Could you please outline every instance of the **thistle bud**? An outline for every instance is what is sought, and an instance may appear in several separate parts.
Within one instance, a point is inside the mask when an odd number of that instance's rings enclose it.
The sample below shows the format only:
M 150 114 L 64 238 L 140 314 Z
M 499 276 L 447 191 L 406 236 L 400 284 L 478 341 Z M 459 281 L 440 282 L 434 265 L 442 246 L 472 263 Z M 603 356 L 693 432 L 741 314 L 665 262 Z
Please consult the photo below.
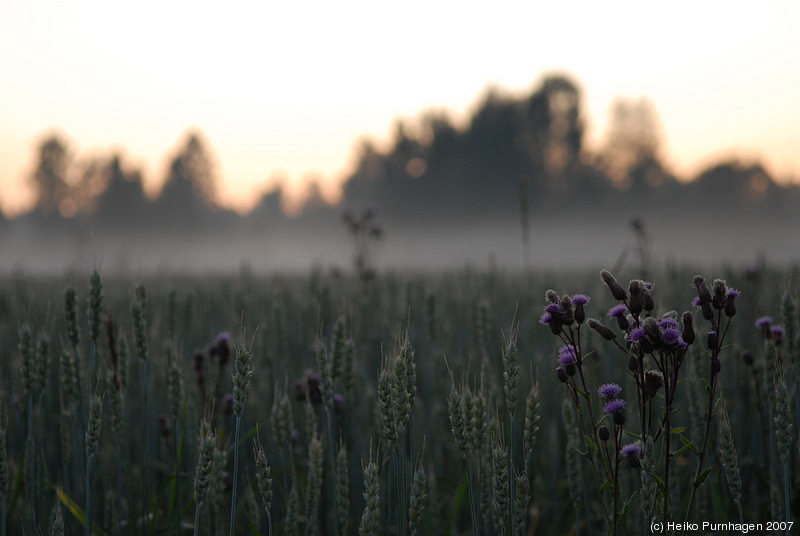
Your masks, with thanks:
M 610 438 L 610 432 L 606 426 L 605 425 L 601 425 L 598 430 L 598 437 L 603 441 L 608 441 Z
M 560 303 L 563 316 L 563 320 L 564 324 L 568 326 L 574 323 L 575 319 L 574 314 L 574 308 L 571 299 L 571 297 L 565 294 L 561 299 Z
M 712 300 L 712 304 L 715 309 L 720 310 L 726 307 L 727 301 L 727 288 L 726 281 L 721 279 L 715 279 L 712 286 L 713 291 Z
M 682 326 L 683 324 L 682 339 L 690 346 L 694 341 L 696 337 L 693 326 L 693 314 L 689 311 L 685 311 L 682 316 Z
M 643 322 L 642 326 L 646 334 L 653 342 L 656 347 L 660 346 L 661 340 L 661 333 L 660 328 L 656 319 L 652 317 L 647 317 Z
M 566 372 L 563 367 L 558 366 L 556 369 L 557 376 L 559 380 L 561 383 L 565 383 L 568 381 L 568 377 Z
M 639 369 L 639 362 L 638 357 L 634 354 L 629 354 L 628 359 L 628 363 L 627 367 L 629 371 L 633 372 L 637 372 Z
M 644 293 L 643 304 L 644 309 L 648 312 L 652 312 L 655 307 L 654 298 L 653 300 L 652 293 L 649 289 Z
M 624 408 L 618 410 L 613 413 L 613 419 L 615 424 L 619 426 L 623 426 L 626 420 Z
M 611 273 L 606 270 L 601 270 L 601 278 L 605 284 L 609 287 L 613 297 L 617 300 L 621 301 L 625 301 L 627 298 L 627 293 Z
M 708 332 L 707 337 L 707 346 L 709 350 L 714 351 L 718 349 L 718 336 L 717 332 L 712 330 Z
M 710 290 L 709 290 L 703 277 L 699 275 L 695 275 L 693 279 L 693 285 L 695 286 L 699 298 L 701 303 L 710 303 L 712 300 L 712 296 Z
M 560 300 L 558 293 L 551 289 L 550 289 L 546 291 L 545 297 L 548 303 L 551 303 L 558 304 Z
M 710 302 L 701 302 L 700 305 L 702 315 L 705 320 L 709 321 L 713 321 L 714 316 L 712 308 Z
M 612 329 L 606 326 L 595 319 L 590 318 L 587 321 L 588 326 L 595 331 L 606 340 L 610 341 L 615 339 L 616 335 Z
M 650 398 L 655 397 L 658 391 L 664 384 L 663 374 L 657 370 L 648 370 L 645 372 L 644 387 L 644 394 Z
M 582 324 L 586 320 L 585 311 L 585 305 L 589 303 L 590 299 L 587 295 L 583 294 L 576 294 L 571 297 L 571 302 L 574 307 L 574 318 L 578 324 Z
M 575 321 L 579 324 L 581 324 L 586 320 L 585 312 L 583 304 L 579 304 L 575 306 L 574 317 Z
M 715 375 L 720 373 L 721 369 L 721 362 L 719 358 L 717 358 L 719 357 L 715 358 L 712 364 L 712 370 Z
M 639 280 L 631 280 L 629 288 L 630 292 L 629 309 L 634 316 L 639 316 L 644 309 L 644 299 L 645 291 L 643 282 Z

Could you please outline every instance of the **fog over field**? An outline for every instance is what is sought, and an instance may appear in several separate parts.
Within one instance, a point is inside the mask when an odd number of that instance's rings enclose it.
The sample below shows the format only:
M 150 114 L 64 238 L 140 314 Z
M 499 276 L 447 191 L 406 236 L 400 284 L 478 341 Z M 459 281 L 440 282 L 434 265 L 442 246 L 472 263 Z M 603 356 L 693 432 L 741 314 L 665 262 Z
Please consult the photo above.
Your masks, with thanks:
M 240 214 L 219 205 L 216 195 L 221 178 L 214 172 L 212 143 L 200 131 L 188 131 L 173 157 L 161 191 L 156 198 L 146 196 L 141 172 L 118 153 L 80 158 L 73 155 L 67 141 L 55 134 L 41 141 L 37 149 L 38 162 L 30 177 L 38 197 L 34 210 L 10 220 L 0 219 L 0 270 L 60 273 L 65 269 L 98 266 L 117 272 L 186 271 L 306 271 L 311 267 L 349 271 L 355 255 L 363 255 L 369 269 L 434 269 L 492 265 L 506 269 L 610 266 L 630 262 L 700 264 L 748 264 L 760 257 L 782 265 L 800 259 L 800 186 L 771 176 L 757 161 L 727 159 L 713 164 L 690 180 L 676 178 L 662 159 L 662 143 L 655 106 L 645 99 L 618 100 L 613 109 L 605 148 L 598 152 L 583 147 L 584 123 L 579 85 L 564 75 L 551 75 L 527 96 L 511 97 L 489 92 L 466 127 L 456 127 L 445 114 L 429 113 L 415 120 L 398 120 L 390 145 L 380 148 L 367 139 L 357 147 L 357 165 L 344 184 L 340 200 L 333 205 L 312 187 L 298 212 L 287 216 L 288 197 L 280 188 L 266 192 L 250 213 Z

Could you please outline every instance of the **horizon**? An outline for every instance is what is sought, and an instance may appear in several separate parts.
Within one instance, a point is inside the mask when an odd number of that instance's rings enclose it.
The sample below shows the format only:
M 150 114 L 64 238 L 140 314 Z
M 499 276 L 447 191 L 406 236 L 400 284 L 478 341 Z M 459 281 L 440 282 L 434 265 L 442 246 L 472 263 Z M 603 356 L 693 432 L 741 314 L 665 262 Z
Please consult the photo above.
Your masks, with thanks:
M 369 139 L 386 148 L 397 120 L 413 124 L 429 110 L 445 110 L 460 129 L 492 88 L 502 95 L 518 96 L 530 92 L 547 73 L 566 72 L 581 87 L 585 150 L 597 153 L 605 137 L 609 110 L 615 98 L 648 99 L 659 114 L 662 162 L 678 179 L 687 180 L 713 164 L 732 159 L 760 163 L 780 185 L 800 179 L 798 144 L 800 70 L 794 68 L 800 37 L 792 32 L 800 7 L 786 2 L 771 2 L 752 13 L 718 9 L 724 4 L 691 5 L 692 19 L 685 18 L 689 3 L 678 3 L 669 12 L 631 2 L 620 3 L 616 12 L 584 2 L 521 8 L 512 2 L 499 5 L 490 13 L 458 11 L 449 1 L 429 6 L 423 19 L 413 9 L 393 14 L 390 26 L 375 6 L 353 1 L 337 8 L 320 4 L 308 13 L 289 6 L 219 13 L 204 5 L 174 5 L 131 13 L 87 0 L 70 8 L 45 1 L 0 6 L 0 20 L 8 21 L 0 39 L 0 60 L 8 69 L 0 87 L 0 195 L 0 208 L 10 217 L 28 209 L 33 198 L 24 182 L 35 166 L 35 144 L 52 132 L 61 133 L 77 158 L 120 151 L 126 166 L 142 171 L 146 191 L 152 196 L 165 180 L 167 165 L 189 130 L 201 131 L 216 166 L 221 206 L 244 212 L 280 182 L 290 203 L 301 197 L 314 178 L 328 201 L 335 200 L 342 181 L 350 175 L 360 140 Z M 536 20 L 566 20 L 566 24 L 532 24 Z M 482 41 L 471 38 L 476 29 L 486 32 Z

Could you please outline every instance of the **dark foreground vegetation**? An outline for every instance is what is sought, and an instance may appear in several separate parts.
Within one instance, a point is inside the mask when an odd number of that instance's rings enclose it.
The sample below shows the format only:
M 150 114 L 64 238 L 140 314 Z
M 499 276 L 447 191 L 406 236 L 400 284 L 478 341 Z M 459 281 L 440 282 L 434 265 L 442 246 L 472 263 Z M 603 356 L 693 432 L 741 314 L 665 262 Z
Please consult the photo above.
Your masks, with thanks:
M 796 272 L 764 265 L 748 270 L 717 268 L 698 279 L 696 269 L 671 268 L 646 275 L 589 271 L 520 274 L 466 270 L 435 274 L 387 273 L 356 279 L 316 271 L 307 276 L 149 277 L 140 281 L 86 273 L 46 279 L 16 275 L 0 283 L 0 496 L 3 534 L 597 534 L 644 534 L 655 523 L 759 523 L 791 521 L 798 513 L 798 328 Z

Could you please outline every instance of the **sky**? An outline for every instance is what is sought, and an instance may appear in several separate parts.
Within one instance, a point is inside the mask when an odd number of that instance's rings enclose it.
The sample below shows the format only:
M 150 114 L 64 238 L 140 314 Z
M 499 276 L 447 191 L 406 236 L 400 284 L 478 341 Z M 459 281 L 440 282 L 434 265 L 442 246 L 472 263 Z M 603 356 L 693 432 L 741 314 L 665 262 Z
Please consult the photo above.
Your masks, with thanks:
M 287 2 L 269 0 L 220 2 L 143 0 L 134 3 L 93 0 L 0 0 L 0 209 L 10 216 L 28 209 L 33 198 L 25 180 L 34 168 L 36 145 L 52 132 L 64 136 L 78 161 L 119 150 L 128 166 L 142 170 L 149 193 L 155 194 L 165 178 L 168 164 L 190 129 L 199 129 L 212 149 L 222 204 L 246 212 L 264 192 L 281 182 L 294 200 L 303 195 L 310 180 L 319 181 L 324 195 L 333 200 L 353 164 L 360 140 L 389 141 L 396 118 L 415 119 L 428 110 L 445 110 L 462 123 L 479 104 L 490 86 L 517 97 L 531 92 L 548 72 L 572 75 L 582 89 L 587 147 L 599 149 L 614 98 L 649 98 L 659 114 L 665 164 L 682 178 L 689 178 L 707 166 L 732 156 L 761 162 L 778 180 L 800 180 L 800 3 L 788 0 L 753 3 L 682 1 L 665 2 L 568 0 L 553 2 L 499 0 L 489 3 L 419 0 L 396 3 L 358 0 Z

